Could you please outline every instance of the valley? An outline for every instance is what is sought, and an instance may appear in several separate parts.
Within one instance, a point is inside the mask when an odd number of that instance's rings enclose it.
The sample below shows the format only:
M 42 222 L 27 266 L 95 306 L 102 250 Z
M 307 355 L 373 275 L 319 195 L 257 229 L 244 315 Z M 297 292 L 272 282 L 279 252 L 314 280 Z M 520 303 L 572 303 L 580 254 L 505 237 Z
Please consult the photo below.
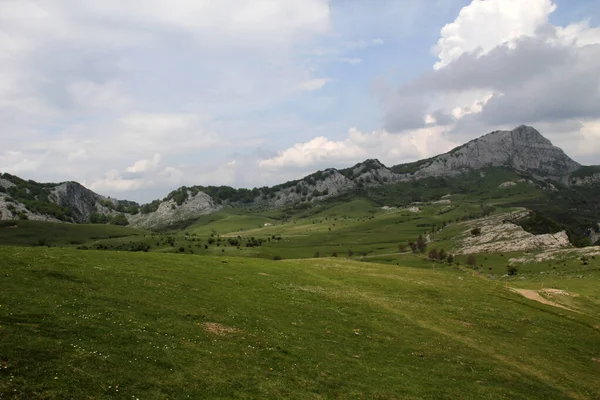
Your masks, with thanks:
M 330 169 L 271 188 L 240 189 L 197 186 L 181 187 L 160 200 L 142 205 L 99 195 L 74 182 L 44 185 L 3 173 L 0 194 L 0 398 L 111 398 L 322 398 L 405 399 L 430 398 L 498 398 L 591 399 L 600 397 L 600 254 L 597 238 L 600 225 L 597 167 L 581 167 L 526 126 L 511 132 L 492 133 L 433 159 L 388 168 L 372 159 L 345 170 Z

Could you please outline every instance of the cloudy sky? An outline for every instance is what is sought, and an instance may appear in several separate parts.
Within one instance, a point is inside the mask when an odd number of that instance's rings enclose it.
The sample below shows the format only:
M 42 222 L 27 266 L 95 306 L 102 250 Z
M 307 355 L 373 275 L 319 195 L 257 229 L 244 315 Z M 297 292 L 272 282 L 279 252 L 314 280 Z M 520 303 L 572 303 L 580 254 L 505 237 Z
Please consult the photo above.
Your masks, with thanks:
M 0 0 L 0 171 L 42 181 L 76 180 L 99 193 L 143 202 L 161 197 L 180 185 L 211 184 L 251 187 L 280 183 L 326 167 L 345 167 L 368 158 L 377 158 L 389 166 L 438 154 L 490 131 L 530 123 L 579 162 L 600 164 L 600 2 L 596 0 L 53 0 Z

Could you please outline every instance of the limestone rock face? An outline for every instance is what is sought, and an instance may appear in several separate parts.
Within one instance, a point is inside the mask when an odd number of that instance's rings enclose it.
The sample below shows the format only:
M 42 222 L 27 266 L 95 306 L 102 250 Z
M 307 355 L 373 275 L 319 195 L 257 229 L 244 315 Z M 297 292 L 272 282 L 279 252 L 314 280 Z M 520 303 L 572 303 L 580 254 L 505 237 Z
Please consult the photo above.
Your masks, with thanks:
M 582 166 L 570 158 L 559 148 L 552 145 L 552 143 L 533 128 L 528 126 L 521 126 L 511 131 L 496 131 L 471 141 L 466 144 L 447 153 L 434 158 L 413 174 L 412 178 L 418 178 L 430 176 L 451 176 L 460 174 L 465 169 L 479 169 L 489 167 L 508 167 L 521 171 L 525 171 L 545 177 L 559 178 L 568 175 Z
M 150 229 L 171 224 L 176 222 L 185 220 L 202 215 L 213 213 L 221 209 L 221 206 L 217 205 L 211 197 L 203 192 L 200 192 L 185 201 L 182 205 L 178 206 L 175 201 L 171 200 L 161 203 L 156 212 L 146 214 L 128 215 L 128 219 L 131 226 L 141 228 Z
M 570 177 L 569 182 L 570 186 L 583 186 L 600 185 L 600 172 L 595 174 L 584 177 Z
M 8 180 L 1 178 L 0 179 L 0 187 L 7 188 L 14 186 L 16 186 L 13 183 Z
M 99 195 L 76 182 L 65 182 L 54 187 L 49 198 L 51 201 L 62 207 L 65 207 L 71 210 L 74 220 L 79 223 L 88 221 L 91 214 L 96 211 L 96 204 L 107 198 Z
M 570 247 L 570 243 L 567 233 L 564 231 L 553 234 L 549 234 L 535 235 L 527 232 L 520 226 L 514 223 L 507 221 L 514 221 L 526 217 L 529 213 L 525 210 L 520 210 L 515 212 L 493 216 L 463 223 L 464 226 L 468 228 L 463 235 L 460 248 L 457 253 L 460 254 L 475 254 L 484 253 L 507 252 L 563 249 Z M 480 228 L 481 234 L 475 236 L 471 234 L 471 230 L 476 227 Z

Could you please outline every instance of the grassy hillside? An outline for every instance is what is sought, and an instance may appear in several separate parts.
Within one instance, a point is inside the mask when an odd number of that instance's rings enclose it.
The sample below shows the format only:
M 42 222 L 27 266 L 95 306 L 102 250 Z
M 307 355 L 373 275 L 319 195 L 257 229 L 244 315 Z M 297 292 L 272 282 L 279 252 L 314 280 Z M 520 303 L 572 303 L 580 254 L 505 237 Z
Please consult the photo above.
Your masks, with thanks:
M 421 398 L 551 399 L 600 397 L 598 296 L 585 292 L 585 288 L 598 286 L 598 273 L 578 281 L 581 296 L 596 313 L 578 313 L 525 299 L 498 283 L 455 270 L 433 271 L 329 259 L 278 262 L 252 259 L 201 257 L 148 253 L 84 252 L 66 249 L 0 247 L 2 290 L 0 294 L 0 397 L 24 399 L 100 398 L 147 399 L 182 398 L 362 398 L 366 399 Z
M 53 245 L 58 246 L 74 244 L 81 244 L 96 240 L 121 237 L 143 235 L 145 232 L 141 230 L 113 225 L 86 225 L 57 223 L 34 221 L 0 221 L 0 244 L 5 245 L 24 245 L 28 246 L 47 245 Z

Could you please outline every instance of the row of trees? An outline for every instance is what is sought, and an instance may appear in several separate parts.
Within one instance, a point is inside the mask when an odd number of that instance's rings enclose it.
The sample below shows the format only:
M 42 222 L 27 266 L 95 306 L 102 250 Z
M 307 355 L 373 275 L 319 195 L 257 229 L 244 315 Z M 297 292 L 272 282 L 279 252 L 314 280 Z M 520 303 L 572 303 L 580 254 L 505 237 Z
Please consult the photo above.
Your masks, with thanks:
M 117 215 L 109 216 L 104 214 L 96 213 L 92 213 L 90 216 L 90 223 L 95 224 L 110 224 L 122 226 L 126 226 L 130 224 L 129 223 L 126 217 L 123 213 L 115 214 Z

